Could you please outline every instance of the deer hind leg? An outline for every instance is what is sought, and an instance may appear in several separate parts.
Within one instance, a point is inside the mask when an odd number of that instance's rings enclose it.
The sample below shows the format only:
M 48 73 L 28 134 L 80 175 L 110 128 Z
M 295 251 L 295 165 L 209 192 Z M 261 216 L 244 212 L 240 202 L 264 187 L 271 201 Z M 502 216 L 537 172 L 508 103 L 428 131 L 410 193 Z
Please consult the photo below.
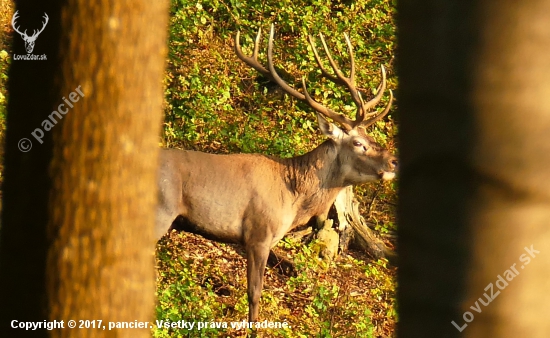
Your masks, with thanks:
M 248 291 L 249 313 L 249 322 L 253 322 L 257 321 L 259 312 L 259 303 L 263 286 L 264 276 L 264 272 L 270 249 L 269 241 L 257 243 L 247 245 L 246 249 L 247 253 L 247 273 Z

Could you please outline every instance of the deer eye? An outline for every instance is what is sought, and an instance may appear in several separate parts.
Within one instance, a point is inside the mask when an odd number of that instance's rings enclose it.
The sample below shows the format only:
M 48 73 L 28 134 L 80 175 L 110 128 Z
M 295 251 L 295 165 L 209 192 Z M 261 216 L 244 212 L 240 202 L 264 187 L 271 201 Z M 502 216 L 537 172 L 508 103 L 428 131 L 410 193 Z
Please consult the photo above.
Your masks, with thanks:
M 362 147 L 363 145 L 363 144 L 357 141 L 353 141 L 353 145 L 356 147 Z

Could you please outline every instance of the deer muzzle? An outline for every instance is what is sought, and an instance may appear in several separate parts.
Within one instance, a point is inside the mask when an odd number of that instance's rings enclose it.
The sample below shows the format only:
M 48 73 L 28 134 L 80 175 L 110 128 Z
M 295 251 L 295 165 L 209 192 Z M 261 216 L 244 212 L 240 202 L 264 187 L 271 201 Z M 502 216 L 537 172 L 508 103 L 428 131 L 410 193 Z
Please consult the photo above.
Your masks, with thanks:
M 397 171 L 398 165 L 398 161 L 396 157 L 391 155 L 387 159 L 385 168 L 379 172 L 380 178 L 383 180 L 391 180 L 395 178 Z

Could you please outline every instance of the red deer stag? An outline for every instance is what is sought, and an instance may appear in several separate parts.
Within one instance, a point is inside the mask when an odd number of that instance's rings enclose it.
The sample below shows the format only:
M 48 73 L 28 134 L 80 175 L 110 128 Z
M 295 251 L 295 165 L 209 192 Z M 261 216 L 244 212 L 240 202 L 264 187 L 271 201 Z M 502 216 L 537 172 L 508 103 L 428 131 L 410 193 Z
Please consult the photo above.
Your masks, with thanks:
M 172 149 L 162 150 L 159 180 L 160 196 L 156 227 L 157 237 L 162 237 L 177 219 L 179 229 L 198 234 L 217 241 L 242 243 L 246 249 L 249 311 L 249 322 L 257 321 L 265 266 L 271 248 L 290 230 L 306 223 L 313 217 L 327 213 L 339 192 L 347 186 L 380 180 L 391 180 L 395 175 L 397 160 L 365 133 L 365 128 L 386 115 L 390 109 L 393 96 L 390 90 L 390 100 L 382 114 L 367 112 L 380 101 L 386 86 L 385 72 L 383 66 L 381 72 L 382 80 L 375 97 L 370 101 L 364 102 L 355 85 L 353 52 L 350 39 L 346 36 L 350 57 L 351 69 L 349 78 L 344 76 L 333 60 L 322 36 L 321 40 L 328 58 L 336 76 L 327 73 L 323 67 L 312 38 L 308 38 L 324 76 L 347 87 L 357 107 L 356 119 L 352 120 L 321 105 L 309 96 L 303 80 L 303 94 L 292 88 L 279 77 L 273 65 L 272 55 L 274 30 L 272 25 L 268 46 L 268 71 L 257 60 L 261 31 L 258 32 L 252 57 L 245 56 L 240 47 L 238 32 L 236 36 L 235 51 L 238 57 L 248 65 L 272 79 L 289 94 L 306 102 L 317 111 L 320 129 L 329 139 L 305 155 L 284 159 L 258 154 L 239 154 L 223 155 Z M 326 116 L 341 125 L 342 129 L 327 121 Z

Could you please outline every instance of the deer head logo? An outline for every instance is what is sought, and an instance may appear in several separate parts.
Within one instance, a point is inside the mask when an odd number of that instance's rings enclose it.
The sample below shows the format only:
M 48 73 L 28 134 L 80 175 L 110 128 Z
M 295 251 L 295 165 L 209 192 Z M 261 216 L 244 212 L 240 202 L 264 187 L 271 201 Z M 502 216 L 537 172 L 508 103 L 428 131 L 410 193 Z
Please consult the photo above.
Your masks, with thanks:
M 30 36 L 26 34 L 26 29 L 24 32 L 20 32 L 19 27 L 16 27 L 16 21 L 18 18 L 18 11 L 16 11 L 12 19 L 12 26 L 15 31 L 20 34 L 25 43 L 25 47 L 28 54 L 32 53 L 35 45 L 35 41 L 40 33 L 43 31 L 47 24 L 49 20 L 48 14 L 44 13 L 44 16 L 45 22 L 43 22 L 43 27 L 39 30 L 34 30 L 34 32 L 32 36 Z

